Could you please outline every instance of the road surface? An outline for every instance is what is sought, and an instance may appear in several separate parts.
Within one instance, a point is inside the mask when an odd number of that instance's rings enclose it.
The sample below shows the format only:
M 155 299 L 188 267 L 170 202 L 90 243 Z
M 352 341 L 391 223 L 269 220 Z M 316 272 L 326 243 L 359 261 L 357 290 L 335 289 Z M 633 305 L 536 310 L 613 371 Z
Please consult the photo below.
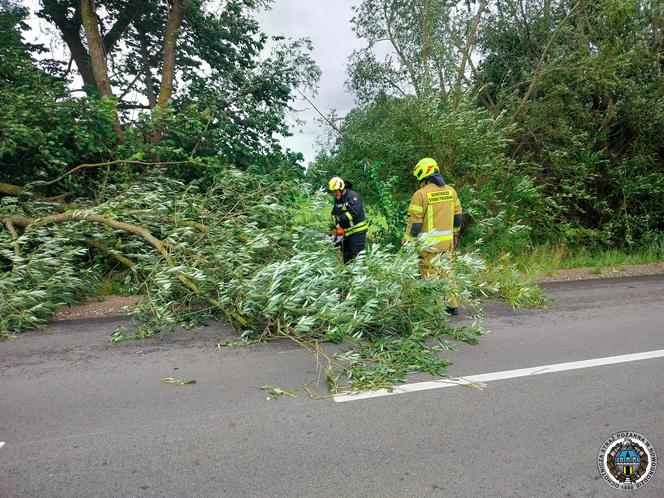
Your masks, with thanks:
M 535 367 L 541 373 L 488 381 L 483 391 L 467 387 L 437 388 L 352 401 L 310 399 L 301 387 L 317 375 L 310 355 L 288 342 L 218 351 L 214 343 L 231 335 L 227 329 L 215 326 L 111 346 L 108 338 L 118 324 L 113 320 L 59 322 L 44 332 L 29 332 L 12 341 L 0 343 L 0 444 L 0 497 L 351 496 L 510 496 L 595 497 L 628 496 L 602 482 L 595 462 L 600 445 L 613 432 L 627 430 L 643 433 L 664 458 L 664 356 L 597 365 L 584 360 L 664 350 L 664 275 L 551 284 L 544 287 L 554 306 L 548 310 L 512 310 L 498 303 L 487 303 L 485 324 L 492 332 L 476 346 L 460 345 L 459 351 L 446 353 L 452 375 L 464 377 Z M 641 497 L 664 497 L 664 468 L 660 468 L 651 483 L 634 494 Z M 267 394 L 256 387 L 266 385 L 297 389 L 298 397 L 266 401 Z M 197 379 L 196 385 L 181 387 L 160 383 L 163 377 Z M 541 372 L 546 366 L 572 362 L 574 368 Z M 420 377 L 408 381 L 415 383 L 432 379 Z

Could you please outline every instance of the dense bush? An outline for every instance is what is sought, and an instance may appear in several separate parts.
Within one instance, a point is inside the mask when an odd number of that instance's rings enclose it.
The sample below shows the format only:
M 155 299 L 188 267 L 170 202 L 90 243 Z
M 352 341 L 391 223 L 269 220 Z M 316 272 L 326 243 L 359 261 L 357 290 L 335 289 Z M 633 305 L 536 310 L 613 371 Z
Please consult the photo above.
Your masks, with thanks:
M 664 97 L 662 82 L 664 71 L 664 11 L 659 3 L 635 0 L 579 2 L 512 1 L 451 3 L 437 0 L 410 3 L 362 1 L 352 21 L 356 34 L 368 45 L 351 56 L 348 67 L 348 85 L 358 104 L 342 119 L 329 118 L 337 130 L 330 130 L 329 148 L 321 152 L 307 174 L 313 183 L 336 174 L 356 180 L 358 190 L 379 205 L 386 201 L 374 194 L 376 179 L 367 173 L 367 164 L 381 163 L 375 172 L 401 203 L 417 188 L 409 173 L 420 158 L 429 156 L 439 160 L 445 177 L 460 193 L 469 217 L 464 244 L 475 244 L 490 257 L 506 252 L 525 252 L 533 244 L 560 244 L 576 249 L 661 247 L 664 227 L 660 207 L 664 201 Z M 375 48 L 389 44 L 394 51 Z
M 535 241 L 547 240 L 554 224 L 554 205 L 545 195 L 528 168 L 508 156 L 507 151 L 511 142 L 508 136 L 510 128 L 505 126 L 503 118 L 494 118 L 485 110 L 465 101 L 454 112 L 443 103 L 434 99 L 423 104 L 415 99 L 409 102 L 384 96 L 365 111 L 357 108 L 347 116 L 341 128 L 343 136 L 332 149 L 332 155 L 320 157 L 307 173 L 308 180 L 319 184 L 333 174 L 352 179 L 355 187 L 385 219 L 385 226 L 376 233 L 392 242 L 397 242 L 403 233 L 407 204 L 417 185 L 411 174 L 413 167 L 421 157 L 434 152 L 440 158 L 445 180 L 457 189 L 465 212 L 464 247 L 476 246 L 492 257 L 509 247 L 511 251 L 525 251 Z

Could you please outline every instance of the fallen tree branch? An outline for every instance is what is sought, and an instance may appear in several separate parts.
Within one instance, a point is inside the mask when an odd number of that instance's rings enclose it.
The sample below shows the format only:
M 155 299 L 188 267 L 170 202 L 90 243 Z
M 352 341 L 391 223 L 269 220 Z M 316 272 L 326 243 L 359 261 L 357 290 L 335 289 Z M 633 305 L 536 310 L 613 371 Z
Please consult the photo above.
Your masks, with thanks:
M 23 190 L 21 187 L 14 185 L 0 182 L 0 193 L 13 196 L 19 196 Z
M 63 199 L 68 195 L 67 193 L 56 196 L 50 197 L 41 196 L 33 193 L 20 186 L 0 182 L 0 194 L 16 197 L 23 195 L 28 195 L 33 197 L 38 200 L 50 202 L 59 201 Z
M 105 216 L 93 214 L 88 214 L 68 211 L 68 212 L 48 216 L 40 219 L 34 219 L 18 215 L 13 215 L 5 217 L 3 221 L 5 222 L 9 221 L 16 225 L 26 227 L 30 226 L 39 227 L 62 222 L 73 221 L 85 221 L 103 224 L 141 237 L 156 249 L 164 258 L 167 264 L 171 268 L 175 268 L 176 264 L 166 248 L 164 242 L 154 236 L 148 229 L 135 225 L 119 221 Z M 177 271 L 176 276 L 180 282 L 195 293 L 200 295 L 200 290 L 196 284 L 191 281 L 187 276 Z M 207 301 L 215 306 L 219 304 L 218 300 L 211 298 L 206 298 Z

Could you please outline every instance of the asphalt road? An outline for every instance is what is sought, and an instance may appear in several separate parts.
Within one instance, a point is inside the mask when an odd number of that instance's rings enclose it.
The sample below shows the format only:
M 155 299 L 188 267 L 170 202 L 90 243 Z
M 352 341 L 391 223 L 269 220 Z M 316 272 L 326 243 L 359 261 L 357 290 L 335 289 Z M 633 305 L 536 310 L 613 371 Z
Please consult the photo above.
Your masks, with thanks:
M 111 345 L 108 338 L 118 323 L 108 320 L 61 322 L 42 332 L 29 332 L 12 341 L 0 343 L 0 443 L 0 497 L 341 496 L 523 496 L 544 497 L 627 496 L 602 482 L 596 464 L 597 449 L 614 431 L 629 430 L 645 434 L 664 458 L 664 357 L 488 382 L 484 391 L 461 386 L 344 402 L 310 399 L 301 387 L 317 375 L 311 356 L 288 342 L 218 351 L 215 341 L 229 337 L 229 330 L 212 326 L 196 331 L 182 331 L 161 338 Z M 485 324 L 493 332 L 476 346 L 460 345 L 460 350 L 445 355 L 453 362 L 449 373 L 463 376 L 664 349 L 664 276 L 549 284 L 544 287 L 553 301 L 552 309 L 513 311 L 498 303 L 487 303 Z M 650 484 L 634 493 L 641 497 L 664 497 L 664 468 L 659 469 Z M 256 388 L 265 384 L 297 389 L 298 397 L 266 401 L 266 393 Z M 197 379 L 196 385 L 181 387 L 160 383 L 162 377 Z

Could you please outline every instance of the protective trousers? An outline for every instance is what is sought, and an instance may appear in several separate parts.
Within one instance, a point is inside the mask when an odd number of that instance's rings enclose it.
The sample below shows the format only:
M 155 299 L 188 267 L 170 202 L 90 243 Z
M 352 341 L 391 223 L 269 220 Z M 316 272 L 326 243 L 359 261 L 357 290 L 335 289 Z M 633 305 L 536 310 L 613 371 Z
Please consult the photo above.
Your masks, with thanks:
M 420 253 L 420 263 L 419 267 L 420 271 L 420 275 L 423 277 L 429 276 L 434 277 L 439 277 L 438 273 L 433 266 L 430 265 L 430 261 L 439 254 L 446 253 L 444 252 L 436 252 Z M 448 299 L 447 307 L 452 308 L 459 308 L 459 303 L 456 297 L 453 296 Z
M 362 251 L 365 249 L 366 235 L 366 231 L 363 231 L 344 237 L 341 243 L 342 247 L 343 262 L 346 264 L 357 256 Z

